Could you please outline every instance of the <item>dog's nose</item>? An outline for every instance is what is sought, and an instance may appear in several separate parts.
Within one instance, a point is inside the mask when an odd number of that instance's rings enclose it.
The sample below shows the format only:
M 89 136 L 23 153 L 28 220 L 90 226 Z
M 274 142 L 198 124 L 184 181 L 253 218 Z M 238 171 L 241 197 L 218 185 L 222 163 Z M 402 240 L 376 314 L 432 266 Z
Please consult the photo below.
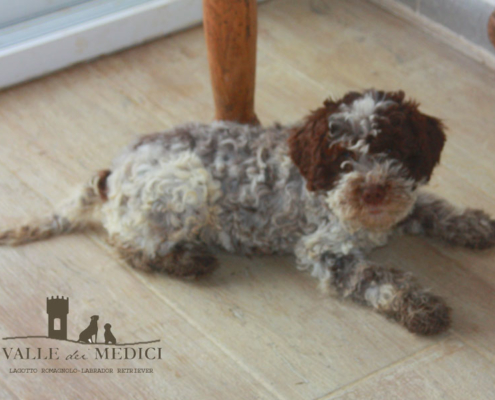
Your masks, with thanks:
M 376 185 L 371 185 L 365 188 L 362 195 L 364 203 L 371 205 L 378 205 L 384 200 L 386 193 L 385 187 L 383 185 L 375 184 Z

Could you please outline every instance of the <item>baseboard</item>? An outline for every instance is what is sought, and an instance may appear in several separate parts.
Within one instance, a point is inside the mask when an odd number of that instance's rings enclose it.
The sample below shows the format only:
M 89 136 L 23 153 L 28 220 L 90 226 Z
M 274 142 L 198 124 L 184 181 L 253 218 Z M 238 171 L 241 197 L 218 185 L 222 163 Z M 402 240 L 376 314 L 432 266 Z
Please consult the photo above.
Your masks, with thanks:
M 403 0 L 367 0 L 401 18 L 410 22 L 431 34 L 440 40 L 464 54 L 487 66 L 488 67 L 495 70 L 495 52 L 488 50 L 482 46 L 476 44 L 442 24 L 434 21 L 428 17 L 414 9 Z M 486 30 L 488 21 L 488 16 L 483 28 Z M 411 0 L 413 3 L 415 0 Z

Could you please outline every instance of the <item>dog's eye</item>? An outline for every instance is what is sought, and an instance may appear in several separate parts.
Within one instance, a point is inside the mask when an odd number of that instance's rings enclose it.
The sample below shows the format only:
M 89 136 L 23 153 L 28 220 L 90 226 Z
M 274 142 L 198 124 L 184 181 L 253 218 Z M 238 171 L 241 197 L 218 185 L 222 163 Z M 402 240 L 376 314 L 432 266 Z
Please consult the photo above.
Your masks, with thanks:
M 352 153 L 348 151 L 345 151 L 341 153 L 341 158 L 345 160 L 348 160 L 352 158 Z
M 388 148 L 385 149 L 381 152 L 383 153 L 388 156 L 388 155 L 392 154 L 392 149 Z
M 342 132 L 344 127 L 343 126 L 341 123 L 334 121 L 332 121 L 329 125 L 330 136 L 333 137 L 339 136 L 344 132 Z

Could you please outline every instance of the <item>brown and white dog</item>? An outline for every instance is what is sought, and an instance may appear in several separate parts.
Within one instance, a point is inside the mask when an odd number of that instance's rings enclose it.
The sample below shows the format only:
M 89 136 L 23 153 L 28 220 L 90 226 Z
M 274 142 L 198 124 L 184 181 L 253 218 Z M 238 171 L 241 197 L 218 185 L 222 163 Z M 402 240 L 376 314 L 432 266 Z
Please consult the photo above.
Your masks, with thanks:
M 114 162 L 111 170 L 100 172 L 70 201 L 58 209 L 53 216 L 0 234 L 1 244 L 19 244 L 86 227 L 95 220 L 102 223 L 120 254 L 134 267 L 163 272 L 178 276 L 197 276 L 210 272 L 217 263 L 214 251 L 220 249 L 241 254 L 295 254 L 300 269 L 308 270 L 326 286 L 334 286 L 341 295 L 369 306 L 404 325 L 410 331 L 421 334 L 435 334 L 446 330 L 450 323 L 450 312 L 443 300 L 420 287 L 410 274 L 380 266 L 367 260 L 366 255 L 374 248 L 385 245 L 393 233 L 408 233 L 440 238 L 451 244 L 477 249 L 495 246 L 495 221 L 482 211 L 457 208 L 440 198 L 417 190 L 428 182 L 446 141 L 442 123 L 437 119 L 421 113 L 416 102 L 405 99 L 404 93 L 369 90 L 363 93 L 351 92 L 338 101 L 328 100 L 299 124 L 288 127 L 278 125 L 268 128 L 225 122 L 182 125 L 166 132 L 141 137 L 124 151 Z

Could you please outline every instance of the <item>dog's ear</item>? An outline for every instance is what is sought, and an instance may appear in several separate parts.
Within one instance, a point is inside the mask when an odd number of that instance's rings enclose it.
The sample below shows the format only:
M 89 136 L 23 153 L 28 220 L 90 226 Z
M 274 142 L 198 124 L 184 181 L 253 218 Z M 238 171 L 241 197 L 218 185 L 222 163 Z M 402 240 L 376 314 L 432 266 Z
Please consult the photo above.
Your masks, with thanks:
M 412 177 L 418 182 L 422 181 L 427 182 L 429 181 L 435 166 L 439 163 L 441 154 L 446 140 L 443 123 L 438 119 L 422 113 L 418 109 L 418 102 L 410 101 L 401 105 L 406 117 L 403 127 L 403 131 L 405 134 L 405 145 L 411 143 L 403 162 L 409 170 Z
M 310 114 L 303 122 L 302 124 L 292 129 L 290 137 L 288 142 L 289 146 L 289 152 L 292 160 L 298 168 L 301 174 L 306 180 L 308 190 L 312 191 L 323 190 L 330 190 L 334 185 L 340 172 L 341 158 L 345 150 L 338 144 L 332 145 L 331 140 L 329 124 L 329 116 L 334 113 L 338 112 L 338 108 L 342 101 L 349 97 L 348 101 L 352 101 L 351 97 L 359 97 L 361 94 L 352 92 L 343 97 L 345 98 L 337 103 L 329 100 L 325 101 L 323 106 Z
M 423 129 L 423 140 L 421 144 L 422 148 L 421 155 L 422 153 L 423 158 L 417 167 L 417 174 L 426 178 L 426 181 L 429 181 L 434 168 L 439 162 L 442 151 L 446 140 L 446 136 L 444 132 L 444 128 L 443 124 L 439 119 L 423 114 L 424 120 L 424 124 L 421 128 Z

